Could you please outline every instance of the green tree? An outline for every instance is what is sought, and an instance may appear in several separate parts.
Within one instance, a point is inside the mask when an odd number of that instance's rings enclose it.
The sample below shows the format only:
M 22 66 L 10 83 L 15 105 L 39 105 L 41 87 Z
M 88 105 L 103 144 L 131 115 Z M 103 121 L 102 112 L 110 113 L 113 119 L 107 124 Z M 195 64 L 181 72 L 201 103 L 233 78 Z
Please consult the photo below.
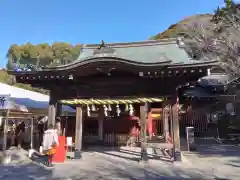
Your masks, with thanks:
M 7 65 L 7 67 L 10 69 L 12 69 L 12 64 L 16 62 L 19 62 L 22 56 L 22 53 L 21 46 L 19 46 L 15 44 L 13 44 L 13 46 L 12 44 L 8 50 L 7 55 L 8 60 Z
M 75 60 L 76 60 L 80 53 L 81 45 L 77 44 L 78 45 L 73 45 L 68 43 L 62 42 L 56 42 L 50 45 L 51 44 L 44 43 L 35 45 L 30 43 L 30 42 L 25 43 L 27 44 L 20 45 L 14 44 L 9 47 L 7 54 L 8 61 L 6 66 L 8 70 L 12 69 L 14 63 L 19 63 L 20 67 L 24 67 L 26 63 L 27 64 L 32 64 L 38 67 L 42 66 L 49 67 L 53 67 L 73 62 Z M 31 87 L 31 86 L 26 84 L 16 83 L 15 78 L 14 76 L 8 75 L 6 70 L 0 70 L 0 82 L 29 90 L 42 93 L 44 94 L 48 94 L 48 91 L 43 89 L 35 88 Z
M 226 9 L 230 9 L 233 3 L 233 1 L 231 0 L 227 0 L 223 1 L 225 2 L 225 7 Z
M 73 45 L 68 43 L 62 42 L 56 42 L 51 45 L 46 43 L 39 44 L 35 45 L 28 42 L 28 43 L 21 45 L 17 45 L 15 44 L 11 45 L 7 53 L 8 62 L 7 65 L 8 70 L 13 68 L 13 63 L 18 63 L 22 67 L 26 64 L 32 64 L 38 66 L 36 67 L 43 66 L 48 67 L 52 67 L 69 63 L 75 60 L 76 60 L 80 53 L 80 51 L 81 45 Z

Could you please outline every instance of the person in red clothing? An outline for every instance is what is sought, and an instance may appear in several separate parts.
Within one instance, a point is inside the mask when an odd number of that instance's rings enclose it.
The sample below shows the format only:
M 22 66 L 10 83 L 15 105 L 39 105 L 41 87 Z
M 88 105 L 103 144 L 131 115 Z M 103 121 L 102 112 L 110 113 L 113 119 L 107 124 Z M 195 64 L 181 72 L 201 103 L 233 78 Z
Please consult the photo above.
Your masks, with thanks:
M 130 132 L 130 136 L 128 140 L 126 145 L 131 147 L 135 145 L 138 137 L 140 133 L 140 127 L 138 121 L 137 124 L 136 122 L 132 128 L 131 128 Z

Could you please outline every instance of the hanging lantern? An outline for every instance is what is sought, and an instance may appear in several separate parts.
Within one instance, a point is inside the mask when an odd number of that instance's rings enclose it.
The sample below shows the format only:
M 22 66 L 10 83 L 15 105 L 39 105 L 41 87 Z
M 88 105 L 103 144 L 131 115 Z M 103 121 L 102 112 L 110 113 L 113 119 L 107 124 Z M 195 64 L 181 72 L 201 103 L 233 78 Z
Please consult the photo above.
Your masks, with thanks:
M 108 111 L 112 111 L 111 105 L 109 103 L 108 106 Z
M 90 110 L 91 112 L 89 105 L 87 105 L 87 115 L 90 116 Z
M 91 111 L 96 111 L 96 108 L 94 104 L 92 104 L 91 109 Z
M 104 113 L 105 116 L 108 116 L 108 109 L 106 105 L 103 105 Z
M 128 104 L 125 104 L 125 112 L 128 112 L 129 110 Z
M 121 111 L 118 103 L 116 106 L 117 117 L 118 116 L 120 116 Z
M 129 106 L 129 115 L 132 116 L 133 116 L 134 110 L 133 106 L 132 105 L 131 103 Z

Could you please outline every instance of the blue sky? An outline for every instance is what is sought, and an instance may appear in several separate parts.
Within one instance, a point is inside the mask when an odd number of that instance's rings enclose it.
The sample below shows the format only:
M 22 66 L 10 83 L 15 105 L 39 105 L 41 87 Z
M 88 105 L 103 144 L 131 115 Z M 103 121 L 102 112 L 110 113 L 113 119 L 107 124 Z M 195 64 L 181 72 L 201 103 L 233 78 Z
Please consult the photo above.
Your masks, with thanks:
M 30 42 L 35 44 L 46 42 L 51 43 L 55 41 L 64 41 L 72 43 L 100 43 L 101 39 L 107 42 L 123 42 L 145 40 L 151 36 L 162 31 L 183 18 L 194 14 L 205 13 L 212 13 L 216 7 L 223 4 L 224 0 L 137 0 L 51 0 L 0 0 L 0 67 L 4 67 L 6 63 L 6 58 L 5 56 L 9 46 L 14 43 L 19 44 Z

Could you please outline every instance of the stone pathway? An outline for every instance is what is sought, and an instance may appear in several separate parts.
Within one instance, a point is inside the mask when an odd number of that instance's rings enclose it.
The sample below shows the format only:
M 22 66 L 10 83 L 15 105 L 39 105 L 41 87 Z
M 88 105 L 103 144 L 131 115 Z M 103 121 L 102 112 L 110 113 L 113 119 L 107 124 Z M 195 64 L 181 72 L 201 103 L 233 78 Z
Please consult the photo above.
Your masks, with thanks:
M 194 153 L 183 152 L 183 156 L 187 161 L 188 162 L 184 164 L 189 167 L 195 167 L 195 168 L 204 172 L 208 174 L 214 174 L 215 178 L 230 179 L 239 179 L 240 175 L 240 148 L 239 146 L 231 145 L 226 145 L 216 144 L 214 145 L 199 145 L 198 148 L 198 152 Z
M 127 154 L 124 157 L 124 152 L 116 152 L 110 150 L 110 151 L 98 153 L 94 152 L 87 152 L 83 154 L 83 159 L 79 160 L 67 161 L 63 164 L 55 164 L 55 168 L 46 168 L 29 160 L 22 155 L 21 161 L 17 163 L 16 161 L 10 165 L 0 165 L 0 179 L 3 180 L 43 180 L 51 180 L 49 179 L 58 180 L 65 180 L 69 179 L 75 180 L 79 179 L 84 180 L 138 180 L 174 179 L 196 179 L 201 180 L 227 178 L 232 180 L 239 179 L 240 175 L 239 166 L 240 160 L 234 156 L 227 158 L 212 157 L 212 159 L 210 159 L 195 155 L 188 155 L 189 163 L 172 163 L 163 161 L 151 160 L 147 163 L 139 163 L 136 159 L 140 156 L 136 153 L 135 155 Z M 227 164 L 231 162 L 233 164 Z
M 176 168 L 172 163 L 158 162 L 151 162 L 147 164 L 129 160 L 125 160 L 119 157 L 115 157 L 107 155 L 103 155 L 95 153 L 84 153 L 83 160 L 78 160 L 68 161 L 63 164 L 55 164 L 55 167 L 51 169 L 45 168 L 39 165 L 28 160 L 16 164 L 6 165 L 0 165 L 0 180 L 13 180 L 17 179 L 28 180 L 32 179 L 36 180 L 59 179 L 66 179 L 97 180 L 122 180 L 120 179 L 129 180 L 144 180 L 167 179 L 175 179 L 194 178 L 201 179 L 201 177 L 205 177 L 202 179 L 207 179 L 207 176 L 203 175 L 199 172 L 194 172 L 196 171 L 190 169 L 184 170 L 176 166 Z

